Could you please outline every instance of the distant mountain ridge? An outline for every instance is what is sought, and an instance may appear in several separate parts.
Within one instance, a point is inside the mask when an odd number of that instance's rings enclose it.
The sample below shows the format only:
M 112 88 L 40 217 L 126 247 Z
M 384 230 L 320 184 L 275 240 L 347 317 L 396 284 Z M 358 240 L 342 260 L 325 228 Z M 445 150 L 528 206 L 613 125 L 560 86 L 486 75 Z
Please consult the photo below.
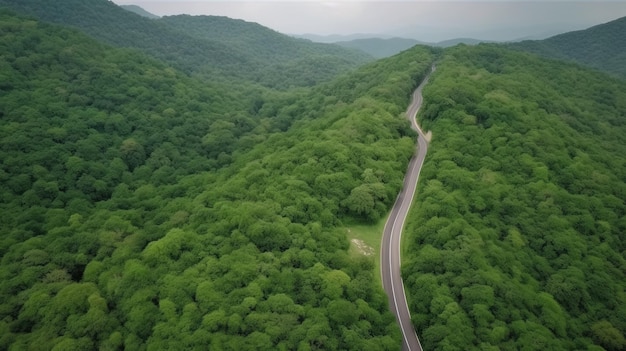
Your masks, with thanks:
M 152 19 L 157 19 L 161 17 L 156 15 L 155 15 L 136 5 L 121 5 L 119 6 L 126 10 L 137 14 L 144 17 Z
M 618 19 L 583 30 L 570 32 L 554 36 L 547 39 L 536 41 L 525 41 L 507 45 L 515 49 L 526 51 L 546 57 L 572 61 L 597 69 L 622 78 L 626 78 L 626 31 L 626 16 Z
M 502 44 L 508 47 L 533 53 L 550 58 L 571 61 L 606 72 L 615 76 L 626 78 L 626 20 L 626 16 L 619 19 L 582 30 L 568 32 L 540 40 L 524 40 Z M 436 43 L 429 43 L 407 38 L 389 38 L 381 37 L 361 38 L 336 42 L 336 44 L 351 48 L 358 49 L 378 58 L 388 57 L 419 44 L 446 48 L 460 44 L 473 45 L 492 42 L 470 38 L 460 38 L 447 40 Z M 331 40 L 333 36 L 323 37 Z
M 301 59 L 317 55 L 345 55 L 346 59 L 350 58 L 356 61 L 365 61 L 370 59 L 360 52 L 352 49 L 348 50 L 338 45 L 332 44 L 315 43 L 308 40 L 293 38 L 256 23 L 222 16 L 203 16 L 177 15 L 162 17 L 161 22 L 184 34 L 198 39 L 214 41 L 242 51 L 249 51 L 257 57 L 274 60 L 288 60 Z
M 5 6 L 17 12 L 35 17 L 41 20 L 78 28 L 96 39 L 115 46 L 138 49 L 190 74 L 202 75 L 213 79 L 217 77 L 236 78 L 270 87 L 283 88 L 290 86 L 308 86 L 324 81 L 374 59 L 362 52 L 333 45 L 314 43 L 292 38 L 256 24 L 224 18 L 208 17 L 176 16 L 166 19 L 150 19 L 124 9 L 107 0 L 61 0 L 52 2 L 40 0 L 0 0 L 0 6 Z M 264 44 L 252 46 L 248 37 L 261 38 Z M 262 45 L 280 43 L 269 50 L 261 50 Z M 241 45 L 232 45 L 236 41 Z
M 408 49 L 416 45 L 425 45 L 444 48 L 454 46 L 459 44 L 474 45 L 488 41 L 470 38 L 457 38 L 434 43 L 423 42 L 418 40 L 406 38 L 395 37 L 393 38 L 368 38 L 356 39 L 348 41 L 344 41 L 336 42 L 336 44 L 349 48 L 357 49 L 377 58 L 383 58 L 392 56 L 400 52 Z
M 161 23 L 138 15 L 132 12 L 125 10 L 111 2 L 102 0 L 61 0 L 53 2 L 38 0 L 0 0 L 0 5 L 5 6 L 17 12 L 33 16 L 43 21 L 69 26 L 79 29 L 94 38 L 114 46 L 138 49 L 189 73 L 196 70 L 203 64 L 220 65 L 222 71 L 228 71 L 233 64 L 249 64 L 249 60 L 230 48 L 221 44 L 182 36 Z M 211 53 L 202 58 L 198 57 L 206 53 Z
M 376 58 L 382 58 L 391 56 L 419 44 L 428 44 L 417 40 L 404 38 L 391 38 L 387 39 L 377 38 L 367 38 L 365 39 L 354 39 L 356 40 L 337 42 L 336 44 L 346 47 L 360 50 L 365 52 Z
M 339 34 L 321 35 L 319 34 L 307 33 L 305 34 L 290 34 L 290 36 L 297 38 L 309 40 L 320 43 L 333 43 L 350 41 L 360 39 L 365 39 L 376 38 L 387 39 L 395 37 L 395 36 L 384 35 L 372 33 L 358 33 L 345 35 Z

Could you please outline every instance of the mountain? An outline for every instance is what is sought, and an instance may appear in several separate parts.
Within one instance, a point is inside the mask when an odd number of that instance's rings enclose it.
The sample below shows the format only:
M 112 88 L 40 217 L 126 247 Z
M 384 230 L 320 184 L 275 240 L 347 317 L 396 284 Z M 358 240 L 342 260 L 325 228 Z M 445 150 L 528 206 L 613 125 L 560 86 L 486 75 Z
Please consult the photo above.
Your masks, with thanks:
M 52 2 L 40 0 L 0 0 L 0 4 L 21 13 L 33 16 L 45 21 L 79 28 L 96 39 L 115 46 L 138 49 L 190 74 L 200 75 L 214 80 L 220 77 L 234 78 L 267 86 L 286 88 L 286 82 L 294 86 L 308 86 L 327 80 L 340 73 L 354 68 L 373 59 L 365 54 L 335 46 L 328 46 L 297 40 L 254 24 L 233 20 L 203 17 L 194 19 L 189 16 L 180 16 L 176 18 L 152 20 L 123 9 L 106 0 L 64 0 Z M 267 42 L 268 38 L 287 47 L 273 47 L 273 51 L 265 50 L 266 55 L 260 57 L 256 51 L 261 46 L 232 45 L 228 42 L 235 39 L 229 31 L 251 36 L 258 29 Z M 204 22 L 203 28 L 212 28 L 216 33 L 205 35 L 190 33 L 185 21 L 195 23 Z M 245 38 L 238 38 L 239 43 L 251 43 Z
M 288 61 L 316 55 L 339 55 L 349 53 L 353 54 L 357 60 L 365 57 L 353 50 L 346 50 L 336 45 L 321 44 L 302 39 L 296 39 L 255 23 L 218 16 L 200 16 L 178 15 L 164 17 L 161 22 L 185 34 L 199 39 L 210 40 L 233 47 L 241 51 L 247 51 L 254 52 L 256 56 L 266 60 Z
M 175 67 L 188 72 L 193 72 L 208 67 L 212 67 L 211 71 L 220 71 L 235 75 L 239 67 L 251 64 L 250 58 L 226 46 L 213 42 L 200 40 L 180 35 L 157 21 L 146 18 L 125 10 L 109 1 L 97 0 L 64 0 L 52 2 L 37 0 L 0 0 L 0 6 L 5 6 L 19 13 L 33 16 L 43 21 L 74 27 L 101 41 L 118 47 L 135 48 L 171 64 Z
M 343 48 L 339 45 L 315 43 L 308 40 L 292 38 L 255 23 L 216 16 L 199 16 L 179 15 L 163 17 L 161 22 L 184 35 L 201 40 L 209 40 L 236 50 L 262 63 L 264 75 L 263 80 L 275 79 L 274 87 L 287 80 L 293 84 L 301 80 L 307 82 L 298 85 L 312 85 L 371 60 L 371 56 L 366 55 L 357 50 Z
M 451 39 L 435 43 L 434 46 L 446 48 L 446 47 L 450 47 L 455 46 L 459 44 L 472 45 L 476 45 L 482 43 L 487 43 L 492 41 L 487 41 L 478 39 L 468 38 L 453 38 L 455 39 Z
M 416 45 L 423 44 L 427 44 L 416 40 L 403 38 L 391 38 L 387 39 L 375 38 L 367 38 L 365 39 L 357 39 L 349 41 L 344 41 L 336 42 L 336 44 L 349 48 L 361 50 L 376 58 L 380 58 L 389 57 Z
M 400 52 L 410 48 L 416 45 L 427 45 L 444 48 L 454 46 L 459 44 L 474 45 L 485 42 L 477 39 L 465 38 L 460 38 L 452 39 L 436 43 L 427 43 L 412 39 L 403 38 L 399 38 L 389 38 L 385 39 L 381 38 L 370 38 L 356 39 L 348 41 L 338 41 L 335 44 L 354 49 L 360 50 L 376 58 L 383 58 L 392 56 Z
M 626 350 L 626 248 L 622 233 L 626 232 L 626 82 L 578 64 L 550 59 L 496 44 L 463 45 L 442 49 L 417 45 L 392 57 L 367 63 L 310 87 L 292 89 L 307 72 L 274 77 L 277 67 L 266 63 L 275 56 L 229 30 L 230 40 L 204 39 L 221 26 L 236 25 L 244 33 L 253 27 L 265 45 L 283 39 L 252 25 L 215 18 L 180 18 L 148 20 L 102 0 L 0 2 L 75 24 L 69 28 L 0 8 L 0 282 L 0 350 L 123 350 L 211 349 L 264 350 L 318 349 L 397 350 L 403 341 L 379 282 L 376 258 L 358 252 L 348 237 L 364 234 L 376 245 L 377 224 L 385 217 L 403 184 L 403 177 L 415 148 L 415 135 L 403 114 L 413 91 L 436 61 L 436 69 L 426 87 L 419 122 L 433 137 L 404 236 L 402 272 L 412 318 L 425 350 Z M 285 40 L 275 58 L 283 64 L 296 61 L 309 50 Z M 139 32 L 104 33 L 106 19 Z M 258 57 L 245 53 L 248 46 L 260 51 Z
M 425 350 L 446 350 L 450 349 L 549 350 L 593 349 L 622 350 L 626 348 L 626 266 L 624 232 L 626 228 L 626 119 L 626 82 L 572 63 L 545 59 L 500 45 L 482 44 L 475 46 L 457 46 L 444 51 L 423 94 L 424 102 L 419 118 L 423 129 L 432 131 L 432 138 L 405 234 L 408 246 L 404 248 L 402 270 L 413 322 Z
M 623 34 L 626 30 L 626 16 L 619 19 L 583 30 L 565 33 L 541 41 L 525 41 L 509 45 L 513 48 L 538 54 L 547 57 L 577 62 L 584 65 L 624 78 L 626 77 L 626 38 Z
M 350 223 L 369 223 L 385 215 L 399 188 L 414 147 L 414 134 L 401 114 L 415 85 L 429 69 L 434 56 L 429 48 L 417 47 L 389 60 L 377 61 L 316 88 L 279 92 L 234 80 L 210 80 L 186 74 L 136 50 L 121 49 L 101 43 L 75 29 L 41 22 L 0 9 L 0 118 L 0 287 L 0 349 L 60 350 L 171 349 L 247 349 L 251 350 L 316 349 L 394 350 L 402 341 L 376 277 L 375 258 L 351 252 L 347 235 Z
M 161 17 L 156 15 L 155 15 L 136 5 L 121 5 L 119 6 L 126 10 L 137 14 L 144 17 L 152 19 L 157 19 Z
M 337 34 L 325 35 L 321 35 L 308 33 L 306 34 L 293 34 L 290 36 L 302 39 L 310 40 L 314 42 L 323 43 L 330 43 L 345 42 L 360 39 L 380 38 L 385 39 L 391 38 L 394 36 L 386 36 L 379 34 L 372 34 L 360 33 L 345 35 Z

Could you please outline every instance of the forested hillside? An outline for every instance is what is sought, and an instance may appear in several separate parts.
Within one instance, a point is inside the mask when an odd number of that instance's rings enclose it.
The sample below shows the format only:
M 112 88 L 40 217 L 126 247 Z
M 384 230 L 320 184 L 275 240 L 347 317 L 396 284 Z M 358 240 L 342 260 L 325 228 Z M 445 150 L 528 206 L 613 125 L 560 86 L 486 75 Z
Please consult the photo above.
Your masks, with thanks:
M 153 14 L 136 5 L 120 5 L 120 7 L 126 10 L 137 14 L 144 17 L 152 19 L 156 19 L 160 17 L 158 16 Z
M 476 47 L 459 46 L 446 51 L 424 92 L 425 105 L 420 116 L 423 128 L 434 132 L 407 232 L 407 243 L 403 273 L 413 320 L 425 350 L 624 350 L 626 329 L 626 267 L 624 234 L 626 230 L 626 84 L 600 73 L 562 62 L 549 61 L 493 45 L 480 45 Z
M 451 47 L 460 44 L 475 45 L 486 41 L 468 38 L 459 38 L 447 40 L 435 43 L 431 43 L 421 42 L 417 40 L 404 38 L 391 38 L 387 39 L 375 38 L 366 38 L 362 39 L 357 39 L 346 41 L 339 41 L 335 44 L 346 47 L 360 50 L 376 58 L 383 58 L 392 56 L 400 52 L 408 49 L 416 45 L 425 45 L 442 48 Z
M 209 40 L 223 44 L 259 61 L 259 67 L 250 67 L 258 70 L 254 79 L 272 87 L 287 88 L 297 86 L 312 86 L 353 68 L 372 59 L 358 50 L 346 49 L 338 45 L 315 43 L 302 39 L 293 38 L 257 24 L 218 16 L 195 16 L 181 15 L 164 17 L 161 21 L 171 27 L 185 35 L 204 40 Z
M 337 42 L 336 44 L 349 48 L 357 49 L 367 53 L 376 58 L 382 58 L 391 56 L 419 44 L 427 44 L 413 39 L 401 38 L 391 38 L 387 39 L 377 38 L 368 38 L 364 39 L 356 39 L 354 40 Z
M 425 350 L 626 350 L 626 245 L 622 236 L 626 231 L 626 82 L 599 72 L 496 45 L 439 49 L 418 46 L 389 58 L 365 64 L 371 58 L 343 48 L 290 38 L 255 24 L 218 17 L 175 16 L 158 19 L 143 18 L 104 0 L 0 0 L 0 315 L 0 350 L 321 350 L 397 350 L 402 339 L 377 278 L 374 258 L 349 252 L 346 223 L 375 224 L 384 218 L 400 189 L 408 162 L 415 149 L 415 135 L 402 114 L 414 89 L 437 60 L 437 68 L 425 90 L 420 123 L 434 134 L 405 236 L 403 275 L 413 320 Z M 540 42 L 559 58 L 571 58 L 621 74 L 623 50 L 611 49 L 623 19 L 606 25 Z M 603 57 L 575 50 L 570 39 L 593 46 Z
M 319 44 L 286 36 L 256 24 L 225 18 L 180 16 L 158 19 L 149 19 L 123 9 L 107 0 L 60 0 L 56 1 L 36 0 L 0 0 L 0 5 L 45 21 L 78 28 L 96 39 L 115 46 L 138 49 L 167 63 L 188 74 L 197 75 L 214 82 L 239 80 L 244 83 L 255 82 L 264 86 L 283 89 L 300 86 L 310 86 L 329 79 L 372 60 L 368 54 L 330 44 Z
M 513 48 L 520 49 L 548 57 L 576 62 L 611 74 L 621 78 L 626 78 L 626 35 L 626 17 L 583 30 L 565 33 L 540 41 L 525 41 L 509 45 Z
M 403 174 L 414 147 L 414 136 L 401 114 L 412 90 L 434 60 L 430 49 L 418 47 L 392 59 L 380 61 L 314 89 L 283 93 L 271 92 L 246 85 L 198 80 L 134 50 L 112 48 L 70 29 L 26 19 L 3 10 L 0 14 L 0 198 L 0 350 L 114 350 L 213 349 L 236 350 L 317 349 L 397 349 L 401 338 L 375 274 L 373 258 L 349 256 L 345 230 L 337 229 L 343 220 L 373 221 L 383 216 L 401 186 Z

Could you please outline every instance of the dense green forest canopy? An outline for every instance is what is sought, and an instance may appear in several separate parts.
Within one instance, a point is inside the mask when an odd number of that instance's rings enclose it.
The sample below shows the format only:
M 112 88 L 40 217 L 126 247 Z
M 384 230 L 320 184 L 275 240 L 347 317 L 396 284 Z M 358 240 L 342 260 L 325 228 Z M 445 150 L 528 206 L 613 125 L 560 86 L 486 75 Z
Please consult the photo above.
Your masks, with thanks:
M 150 19 L 123 9 L 108 0 L 0 0 L 0 5 L 45 21 L 78 28 L 96 39 L 115 46 L 138 49 L 165 62 L 188 74 L 201 76 L 207 80 L 232 82 L 235 78 L 243 84 L 253 82 L 269 87 L 284 89 L 292 87 L 312 86 L 317 83 L 329 80 L 339 74 L 353 69 L 374 59 L 365 53 L 331 44 L 320 44 L 287 36 L 253 23 L 212 16 L 175 16 L 159 19 Z
M 435 133 L 407 230 L 403 272 L 414 323 L 426 350 L 623 350 L 626 346 L 625 242 L 626 222 L 626 83 L 596 71 L 492 45 L 460 46 L 443 50 L 418 46 L 385 60 L 364 64 L 369 59 L 339 48 L 288 38 L 258 25 L 216 17 L 175 16 L 156 20 L 145 19 L 102 0 L 0 0 L 0 4 L 34 17 L 25 18 L 0 8 L 0 327 L 0 349 L 16 350 L 311 349 L 396 350 L 402 341 L 377 280 L 373 257 L 349 255 L 344 223 L 381 221 L 397 195 L 416 139 L 403 115 L 410 94 L 438 58 L 438 67 L 424 93 L 421 124 Z M 607 48 L 616 30 L 598 29 L 586 33 L 619 69 L 621 51 Z
M 544 56 L 564 60 L 573 61 L 611 74 L 621 78 L 626 78 L 626 31 L 626 16 L 619 19 L 584 30 L 565 33 L 541 41 L 525 41 L 518 43 L 510 44 L 510 47 L 538 54 Z
M 575 65 L 546 60 L 493 45 L 480 45 L 476 47 L 459 46 L 446 51 L 424 92 L 425 103 L 420 118 L 423 128 L 434 131 L 417 196 L 407 228 L 408 235 L 403 274 L 413 320 L 425 350 L 624 350 L 626 329 L 626 267 L 624 234 L 626 230 L 626 82 Z
M 134 50 L 113 48 L 73 30 L 20 17 L 4 10 L 0 11 L 0 179 L 0 349 L 31 350 L 293 349 L 397 349 L 401 338 L 375 274 L 373 258 L 349 256 L 346 232 L 338 228 L 343 220 L 375 221 L 384 215 L 401 186 L 403 174 L 414 147 L 414 136 L 402 114 L 411 92 L 429 68 L 435 54 L 421 46 L 391 59 L 370 64 L 353 73 L 312 89 L 279 93 L 243 84 L 198 80 Z
M 203 40 L 208 40 L 222 44 L 258 61 L 258 66 L 248 68 L 259 70 L 253 78 L 257 81 L 273 87 L 286 88 L 297 86 L 311 86 L 347 71 L 363 63 L 370 61 L 371 57 L 358 50 L 347 49 L 338 45 L 317 43 L 302 39 L 297 39 L 277 32 L 261 25 L 225 17 L 213 16 L 199 16 L 179 15 L 165 17 L 159 20 L 184 35 Z

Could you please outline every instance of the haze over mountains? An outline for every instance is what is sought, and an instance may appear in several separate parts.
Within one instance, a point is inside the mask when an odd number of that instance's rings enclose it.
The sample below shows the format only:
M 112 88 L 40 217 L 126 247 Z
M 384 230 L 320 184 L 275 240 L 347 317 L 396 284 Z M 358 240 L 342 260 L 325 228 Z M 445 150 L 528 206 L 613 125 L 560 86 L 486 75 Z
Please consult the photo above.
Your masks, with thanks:
M 419 123 L 433 135 L 404 236 L 402 273 L 413 323 L 425 350 L 563 350 L 616 351 L 626 349 L 626 162 L 626 81 L 623 77 L 623 18 L 586 30 L 531 43 L 462 45 L 446 48 L 418 45 L 381 60 L 352 49 L 292 38 L 255 23 L 212 16 L 169 16 L 150 20 L 103 0 L 0 0 L 0 299 L 0 350 L 397 350 L 403 341 L 380 284 L 376 249 L 380 243 L 381 225 L 403 184 L 404 173 L 416 147 L 415 135 L 403 114 L 413 91 L 435 63 L 437 68 L 425 88 Z
M 120 7 L 124 9 L 135 13 L 141 16 L 152 19 L 156 19 L 160 17 L 151 13 L 136 5 L 121 5 Z
M 201 17 L 177 16 L 167 19 L 152 20 L 123 9 L 110 2 L 94 0 L 66 0 L 56 3 L 33 0 L 18 1 L 2 0 L 0 4 L 54 23 L 60 23 L 78 28 L 97 39 L 116 46 L 138 48 L 144 52 L 166 61 L 175 67 L 189 73 L 210 76 L 228 75 L 229 79 L 236 78 L 255 81 L 263 85 L 281 86 L 287 82 L 294 86 L 309 85 L 326 80 L 337 73 L 372 60 L 370 56 L 359 51 L 344 48 L 334 45 L 323 45 L 289 37 L 253 23 L 208 16 Z M 238 42 L 231 45 L 233 34 L 226 34 L 236 27 Z M 282 51 L 272 50 L 273 46 L 279 44 L 283 46 Z
M 546 35 L 538 38 L 518 38 L 507 42 L 518 42 L 510 46 L 546 56 L 562 59 L 572 59 L 578 62 L 606 71 L 619 71 L 614 73 L 622 75 L 621 68 L 623 67 L 625 40 L 621 33 L 625 30 L 623 18 L 583 30 L 550 36 Z M 459 44 L 475 45 L 481 43 L 488 43 L 493 41 L 468 38 L 461 38 L 451 39 L 435 43 L 427 43 L 412 39 L 393 37 L 377 37 L 376 35 L 358 34 L 350 36 L 325 36 L 307 35 L 299 36 L 315 41 L 333 43 L 346 47 L 361 50 L 376 58 L 381 58 L 390 56 L 415 45 L 429 45 L 439 47 L 450 47 Z M 607 42 L 598 42 L 596 37 L 601 38 Z
M 306 39 L 319 43 L 336 44 L 340 46 L 361 51 L 375 58 L 381 58 L 388 57 L 419 44 L 447 47 L 455 45 L 459 43 L 474 44 L 481 42 L 480 40 L 466 38 L 452 39 L 436 43 L 426 43 L 414 39 L 378 37 L 374 34 L 334 35 L 324 36 L 309 34 L 302 35 L 292 35 L 292 37 Z M 170 16 L 163 19 L 166 23 L 175 24 L 193 32 L 197 38 L 215 38 L 216 28 L 220 35 L 227 34 L 227 36 L 221 36 L 218 40 L 229 43 L 236 47 L 247 47 L 254 46 L 256 53 L 275 52 L 273 48 L 279 44 L 268 45 L 269 40 L 264 40 L 251 30 L 246 33 L 239 31 L 230 33 L 227 28 L 217 28 L 215 23 L 219 23 L 221 17 L 204 17 L 205 24 L 195 23 L 191 21 L 198 22 L 202 21 L 203 16 L 198 16 L 192 20 L 189 16 Z M 137 5 L 126 5 L 122 8 L 153 20 L 160 17 L 146 11 Z M 187 19 L 188 23 L 183 23 L 182 18 Z M 204 27 L 203 33 L 198 29 Z M 222 24 L 226 23 L 222 16 Z M 208 23 L 210 19 L 214 24 Z M 230 30 L 236 27 L 230 26 Z M 282 38 L 283 42 L 288 39 Z M 263 27 L 262 31 L 268 29 Z
M 596 58 L 607 57 L 613 60 L 621 60 L 624 38 L 619 34 L 623 29 L 623 23 L 616 21 L 584 30 L 558 35 L 567 30 L 554 24 L 551 29 L 544 28 L 541 34 L 523 37 L 512 35 L 507 42 L 525 41 L 520 45 L 512 45 L 518 47 L 524 46 L 526 50 L 553 56 L 557 58 L 580 57 L 584 53 L 574 53 L 573 50 L 585 50 L 590 53 L 595 52 Z M 454 38 L 432 43 L 425 42 L 414 39 L 372 34 L 330 35 L 323 36 L 312 34 L 302 34 L 293 37 L 308 39 L 315 42 L 335 44 L 348 48 L 360 50 L 376 58 L 387 57 L 416 45 L 428 45 L 440 47 L 450 47 L 461 43 L 470 45 L 493 42 L 489 40 L 482 40 L 478 38 Z M 127 9 L 149 18 L 157 18 L 159 17 L 146 11 L 138 6 L 134 6 Z M 605 33 L 598 33 L 600 37 L 605 38 L 611 43 L 600 43 L 594 42 L 593 35 L 589 35 L 590 30 L 597 31 L 609 31 Z M 569 53 L 547 53 L 551 47 L 555 47 L 559 50 L 569 50 Z M 258 38 L 248 36 L 249 40 L 248 44 L 264 42 Z M 204 34 L 204 38 L 208 37 L 213 29 L 208 27 Z M 604 63 L 596 63 L 595 68 L 607 67 Z M 612 52 L 603 53 L 602 49 L 611 47 Z M 589 59 L 578 59 L 582 63 L 590 63 Z M 608 63 L 609 66 L 620 66 L 619 62 L 615 64 Z M 233 38 L 224 37 L 219 40 L 232 40 Z M 239 39 L 247 37 L 240 34 Z M 261 44 L 258 48 L 264 49 Z M 577 34 L 581 38 L 575 38 Z M 593 49 L 596 47 L 601 50 Z
M 621 77 L 626 79 L 626 36 L 622 35 L 626 30 L 626 17 L 595 26 L 585 30 L 561 34 L 541 41 L 525 41 L 511 45 L 511 47 L 549 57 L 577 62 Z
M 435 43 L 456 38 L 471 38 L 494 41 L 509 41 L 523 39 L 542 39 L 564 32 L 582 29 L 626 15 L 626 3 L 619 1 L 505 1 L 501 0 L 487 1 L 348 1 L 326 2 L 286 1 L 282 2 L 266 1 L 245 2 L 205 1 L 188 2 L 137 0 L 114 0 L 118 3 L 139 5 L 160 16 L 175 15 L 185 13 L 195 15 L 219 15 L 256 22 L 285 34 L 300 35 L 307 33 L 326 36 L 333 35 L 350 35 L 356 33 L 371 33 L 383 38 L 400 37 Z

